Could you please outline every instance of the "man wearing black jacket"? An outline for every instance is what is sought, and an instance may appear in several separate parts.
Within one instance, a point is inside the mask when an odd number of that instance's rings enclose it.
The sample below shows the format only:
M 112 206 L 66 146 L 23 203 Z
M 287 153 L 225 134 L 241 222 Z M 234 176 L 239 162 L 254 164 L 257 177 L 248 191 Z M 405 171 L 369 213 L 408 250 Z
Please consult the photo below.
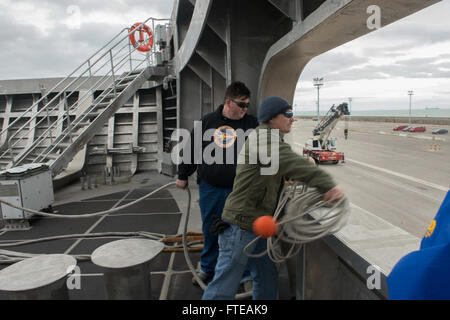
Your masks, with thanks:
M 258 124 L 256 117 L 247 114 L 250 100 L 250 90 L 241 82 L 233 82 L 226 88 L 224 104 L 219 106 L 215 111 L 204 116 L 201 120 L 201 136 L 193 132 L 199 129 L 199 125 L 195 126 L 191 135 L 191 149 L 193 150 L 190 163 L 182 162 L 178 167 L 178 178 L 176 183 L 179 188 L 184 189 L 188 186 L 188 177 L 197 171 L 197 181 L 199 185 L 199 202 L 202 219 L 202 231 L 204 235 L 204 246 L 201 256 L 201 266 L 199 276 L 202 281 L 207 282 L 213 278 L 218 255 L 218 236 L 210 231 L 221 216 L 225 201 L 232 190 L 237 164 L 237 156 L 250 130 L 256 128 Z M 194 139 L 201 140 L 196 142 L 201 148 L 201 161 L 195 161 L 194 153 L 200 154 L 200 150 L 194 150 Z

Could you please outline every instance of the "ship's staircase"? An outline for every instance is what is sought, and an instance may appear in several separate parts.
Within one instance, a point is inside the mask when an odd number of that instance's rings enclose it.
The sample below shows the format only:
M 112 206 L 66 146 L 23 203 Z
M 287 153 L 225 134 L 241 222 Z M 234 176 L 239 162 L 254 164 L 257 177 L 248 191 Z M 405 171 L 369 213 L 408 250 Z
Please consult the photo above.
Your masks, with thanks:
M 41 98 L 1 131 L 0 168 L 5 169 L 32 163 L 46 163 L 50 168 L 54 177 L 63 171 L 77 154 L 104 125 L 136 92 L 147 81 L 162 81 L 168 74 L 169 66 L 161 63 L 161 54 L 167 51 L 165 38 L 159 37 L 154 41 L 152 32 L 144 34 L 143 25 L 152 25 L 154 30 L 155 23 L 159 23 L 155 29 L 163 30 L 165 35 L 170 28 L 166 20 L 150 18 L 140 24 L 122 30 L 98 51 L 86 60 L 69 75 L 49 90 L 43 88 Z M 140 39 L 133 47 L 129 37 L 135 33 L 140 34 Z M 142 52 L 142 46 L 148 45 L 149 40 L 154 43 L 150 50 Z M 81 86 L 90 89 L 80 91 Z

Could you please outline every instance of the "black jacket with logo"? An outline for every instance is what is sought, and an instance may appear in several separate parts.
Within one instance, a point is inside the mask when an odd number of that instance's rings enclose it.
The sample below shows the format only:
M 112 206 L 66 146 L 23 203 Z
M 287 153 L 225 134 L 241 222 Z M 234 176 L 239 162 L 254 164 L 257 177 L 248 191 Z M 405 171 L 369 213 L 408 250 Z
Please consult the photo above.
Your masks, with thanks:
M 236 134 L 236 130 L 241 129 L 237 132 L 246 133 L 245 139 L 250 132 L 246 130 L 257 128 L 258 124 L 256 117 L 246 114 L 241 120 L 232 120 L 225 117 L 222 113 L 224 105 L 220 105 L 217 110 L 204 116 L 201 120 L 202 128 L 202 138 L 206 131 L 210 139 L 206 141 L 201 141 L 201 156 L 198 152 L 194 158 L 194 145 L 193 140 L 195 127 L 191 132 L 190 146 L 192 155 L 190 163 L 181 163 L 178 167 L 178 179 L 183 180 L 187 180 L 190 175 L 197 171 L 197 182 L 204 181 L 212 186 L 224 188 L 232 188 L 234 179 L 236 173 L 237 157 L 240 150 L 245 142 L 243 138 L 242 134 Z M 216 152 L 223 152 L 223 163 L 218 163 L 216 156 Z M 204 140 L 196 136 L 199 140 Z M 196 142 L 200 145 L 200 141 Z

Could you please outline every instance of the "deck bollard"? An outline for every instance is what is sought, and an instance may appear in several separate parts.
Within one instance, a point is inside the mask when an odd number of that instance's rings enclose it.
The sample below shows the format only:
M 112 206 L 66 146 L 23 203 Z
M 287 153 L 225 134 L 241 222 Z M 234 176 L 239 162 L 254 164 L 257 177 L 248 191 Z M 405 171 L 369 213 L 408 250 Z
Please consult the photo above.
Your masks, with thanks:
M 158 241 L 143 239 L 124 239 L 105 244 L 94 251 L 91 257 L 92 262 L 104 269 L 104 282 L 107 299 L 114 300 L 147 300 L 151 299 L 151 288 L 150 265 L 151 260 L 157 256 L 164 248 L 164 244 Z
M 69 298 L 66 280 L 68 275 L 73 271 L 76 266 L 77 262 L 75 258 L 71 256 L 62 254 L 49 254 L 26 259 L 16 263 L 0 271 L 0 291 L 7 293 L 10 300 L 68 300 Z

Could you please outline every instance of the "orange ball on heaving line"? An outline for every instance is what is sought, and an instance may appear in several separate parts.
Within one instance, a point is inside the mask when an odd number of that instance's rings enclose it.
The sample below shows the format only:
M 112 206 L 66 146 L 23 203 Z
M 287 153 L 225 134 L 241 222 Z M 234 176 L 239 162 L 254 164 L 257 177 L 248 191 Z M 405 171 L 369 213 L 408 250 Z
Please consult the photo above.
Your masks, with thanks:
M 263 238 L 267 238 L 275 235 L 278 231 L 278 224 L 276 220 L 271 216 L 261 216 L 254 221 L 253 225 L 253 229 L 254 233 L 262 237 Z

